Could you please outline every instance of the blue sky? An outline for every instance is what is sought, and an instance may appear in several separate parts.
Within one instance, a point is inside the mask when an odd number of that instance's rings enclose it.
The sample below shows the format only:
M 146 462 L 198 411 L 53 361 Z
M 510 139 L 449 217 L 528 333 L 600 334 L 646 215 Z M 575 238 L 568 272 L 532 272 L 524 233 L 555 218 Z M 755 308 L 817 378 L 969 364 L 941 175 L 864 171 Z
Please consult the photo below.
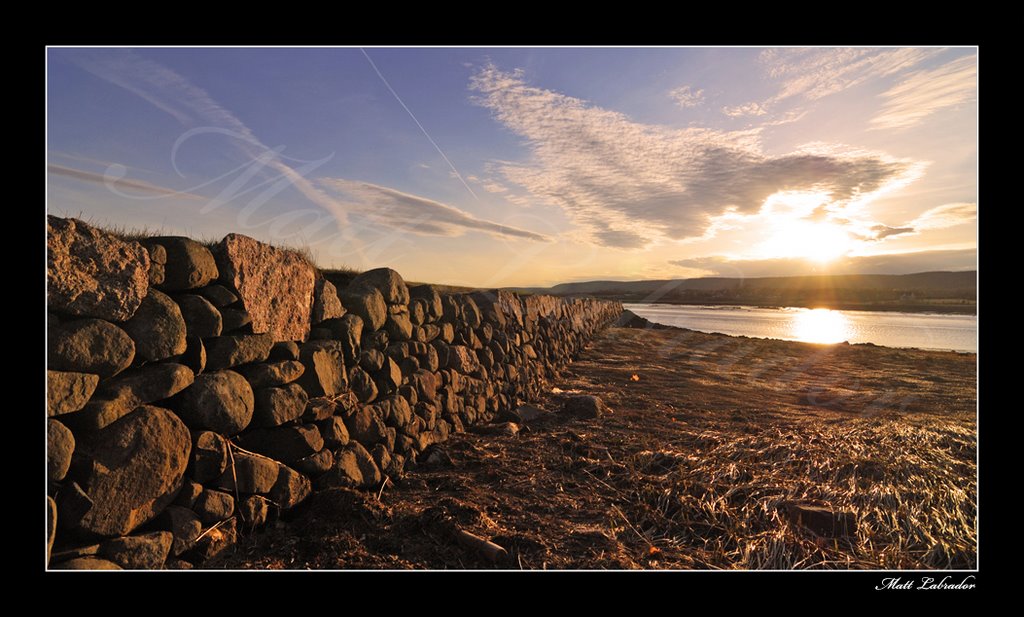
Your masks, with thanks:
M 48 49 L 48 212 L 106 224 L 214 239 L 233 231 L 282 245 L 308 246 L 321 266 L 394 267 L 410 280 L 485 286 L 549 284 L 573 280 L 778 275 L 818 272 L 900 272 L 975 268 L 977 228 L 977 49 L 975 48 L 641 48 L 302 48 Z

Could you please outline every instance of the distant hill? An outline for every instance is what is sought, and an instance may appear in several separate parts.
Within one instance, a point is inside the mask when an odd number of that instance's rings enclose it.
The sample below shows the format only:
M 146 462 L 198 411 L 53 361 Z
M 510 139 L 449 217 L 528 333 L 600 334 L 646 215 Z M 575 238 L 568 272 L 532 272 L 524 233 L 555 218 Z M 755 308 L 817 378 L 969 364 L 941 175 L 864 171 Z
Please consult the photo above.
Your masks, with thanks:
M 720 277 L 632 281 L 593 281 L 561 284 L 548 288 L 518 288 L 523 293 L 543 293 L 562 296 L 590 296 L 620 300 L 626 302 L 656 302 L 686 304 L 744 304 L 760 306 L 819 306 L 831 308 L 957 312 L 974 312 L 977 293 L 977 271 L 945 272 L 941 271 L 898 275 L 826 275 L 750 278 L 728 278 Z

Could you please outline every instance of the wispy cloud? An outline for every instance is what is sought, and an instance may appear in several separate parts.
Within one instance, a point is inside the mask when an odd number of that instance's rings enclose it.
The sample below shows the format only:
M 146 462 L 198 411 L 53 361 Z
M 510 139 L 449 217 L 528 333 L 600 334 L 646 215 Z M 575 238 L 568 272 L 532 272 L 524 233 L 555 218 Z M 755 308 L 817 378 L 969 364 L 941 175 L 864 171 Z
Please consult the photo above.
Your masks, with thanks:
M 590 232 L 593 243 L 609 247 L 640 248 L 660 238 L 681 239 L 700 237 L 711 225 L 714 217 L 731 211 L 747 215 L 758 211 L 768 197 L 780 191 L 812 190 L 825 196 L 827 202 L 844 202 L 880 190 L 895 182 L 903 181 L 918 168 L 912 161 L 897 160 L 878 153 L 846 152 L 840 147 L 794 152 L 780 156 L 767 156 L 760 150 L 758 129 L 726 132 L 700 128 L 678 129 L 635 122 L 625 115 L 591 105 L 584 100 L 529 85 L 521 72 L 505 72 L 490 64 L 476 73 L 470 83 L 477 103 L 489 109 L 496 119 L 523 138 L 532 155 L 526 162 L 495 165 L 507 181 L 525 188 L 534 198 L 561 206 L 575 221 Z
M 913 126 L 929 115 L 944 108 L 956 106 L 973 99 L 977 93 L 977 65 L 975 56 L 966 56 L 933 69 L 916 71 L 881 95 L 886 101 L 880 113 L 871 120 L 871 129 L 900 129 Z
M 690 85 L 685 85 L 674 89 L 669 92 L 669 96 L 674 100 L 679 107 L 686 108 L 698 107 L 704 100 L 704 90 L 700 89 L 694 90 Z
M 924 212 L 914 219 L 896 227 L 880 224 L 876 224 L 868 228 L 867 232 L 856 234 L 861 240 L 878 241 L 893 237 L 912 234 L 916 235 L 926 231 L 945 229 L 973 222 L 977 217 L 977 207 L 975 203 L 959 202 L 934 207 Z
M 675 260 L 668 263 L 683 269 L 680 276 L 717 276 L 743 278 L 775 276 L 805 275 L 815 273 L 839 272 L 845 274 L 904 274 L 932 270 L 969 270 L 977 268 L 977 249 L 961 249 L 957 250 L 933 250 L 863 256 L 849 256 L 832 263 L 826 267 L 797 258 L 750 260 L 735 260 L 720 256 Z
M 190 200 L 207 200 L 205 197 L 188 192 L 184 192 L 138 180 L 133 180 L 106 174 L 101 174 L 51 163 L 47 167 L 49 173 L 54 175 L 68 177 L 87 182 L 98 184 L 124 192 L 136 191 L 153 195 L 171 197 L 177 197 Z
M 886 238 L 914 233 L 918 230 L 911 226 L 899 227 L 891 227 L 883 224 L 879 224 L 871 227 L 872 234 L 869 238 L 873 240 L 881 240 Z
M 766 68 L 769 76 L 780 83 L 779 92 L 769 100 L 769 105 L 792 97 L 799 97 L 811 101 L 831 95 L 861 84 L 871 79 L 889 76 L 909 69 L 944 50 L 936 48 L 776 48 L 763 51 L 758 59 Z
M 765 116 L 768 112 L 762 104 L 755 102 L 751 102 L 749 103 L 732 107 L 726 106 L 721 109 L 723 113 L 731 117 L 758 116 Z
M 231 141 L 249 160 L 261 159 L 272 169 L 283 176 L 309 200 L 328 211 L 340 222 L 346 221 L 346 214 L 339 204 L 283 160 L 277 152 L 263 144 L 243 122 L 213 99 L 208 93 L 171 69 L 126 49 L 105 49 L 86 52 L 75 56 L 76 63 L 90 73 L 132 92 L 173 117 L 186 128 L 210 125 L 236 133 L 239 138 Z
M 538 241 L 549 241 L 548 237 L 537 233 L 478 218 L 464 211 L 440 202 L 371 183 L 344 179 L 321 179 L 321 183 L 343 196 L 351 212 L 364 216 L 376 223 L 422 235 L 451 237 L 460 236 L 469 231 L 480 231 L 494 235 Z
M 942 205 L 928 210 L 916 218 L 910 225 L 920 230 L 941 229 L 952 227 L 973 221 L 977 218 L 977 204 L 961 202 Z

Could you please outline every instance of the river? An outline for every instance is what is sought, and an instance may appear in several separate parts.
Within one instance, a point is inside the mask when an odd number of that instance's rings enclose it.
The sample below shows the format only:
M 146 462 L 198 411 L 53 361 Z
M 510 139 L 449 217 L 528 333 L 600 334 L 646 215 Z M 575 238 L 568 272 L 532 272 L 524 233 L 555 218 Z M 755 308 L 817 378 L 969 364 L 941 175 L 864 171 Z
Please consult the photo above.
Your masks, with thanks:
M 731 335 L 822 343 L 871 343 L 882 346 L 950 350 L 969 352 L 977 352 L 977 316 L 971 315 L 859 311 L 795 308 L 768 308 L 733 306 L 708 306 L 626 303 L 624 307 L 653 322 L 705 332 L 717 332 Z

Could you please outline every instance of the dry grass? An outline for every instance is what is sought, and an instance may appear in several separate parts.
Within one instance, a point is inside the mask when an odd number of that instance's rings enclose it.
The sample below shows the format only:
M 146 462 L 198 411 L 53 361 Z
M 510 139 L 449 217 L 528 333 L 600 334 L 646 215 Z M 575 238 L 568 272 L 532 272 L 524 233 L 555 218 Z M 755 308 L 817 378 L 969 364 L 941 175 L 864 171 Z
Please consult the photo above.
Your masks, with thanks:
M 605 482 L 620 495 L 620 505 L 634 530 L 610 520 L 609 531 L 628 544 L 635 544 L 634 531 L 668 558 L 673 552 L 711 568 L 772 569 L 818 568 L 869 569 L 970 568 L 976 564 L 974 435 L 956 422 L 937 422 L 925 427 L 895 420 L 873 419 L 844 424 L 761 430 L 751 436 L 719 431 L 682 431 L 673 435 L 673 450 L 642 450 L 614 466 L 600 460 L 579 469 Z M 854 513 L 859 526 L 854 537 L 826 538 L 790 521 L 784 506 L 791 501 L 811 502 Z
M 451 463 L 421 466 L 358 508 L 341 510 L 314 499 L 310 511 L 297 513 L 296 525 L 253 537 L 219 565 L 230 567 L 393 568 L 491 568 L 495 566 L 436 537 L 429 522 L 441 517 L 455 518 L 464 529 L 506 547 L 511 558 L 499 567 L 533 569 L 971 569 L 977 565 L 976 366 L 975 355 L 843 345 L 828 347 L 668 330 L 655 331 L 612 329 L 568 368 L 539 403 L 554 411 L 572 391 L 600 395 L 613 411 L 601 419 L 577 420 L 558 414 L 530 424 L 513 437 L 471 432 L 457 435 L 442 445 Z M 825 538 L 789 518 L 785 505 L 793 500 L 851 513 L 857 524 L 853 535 Z

